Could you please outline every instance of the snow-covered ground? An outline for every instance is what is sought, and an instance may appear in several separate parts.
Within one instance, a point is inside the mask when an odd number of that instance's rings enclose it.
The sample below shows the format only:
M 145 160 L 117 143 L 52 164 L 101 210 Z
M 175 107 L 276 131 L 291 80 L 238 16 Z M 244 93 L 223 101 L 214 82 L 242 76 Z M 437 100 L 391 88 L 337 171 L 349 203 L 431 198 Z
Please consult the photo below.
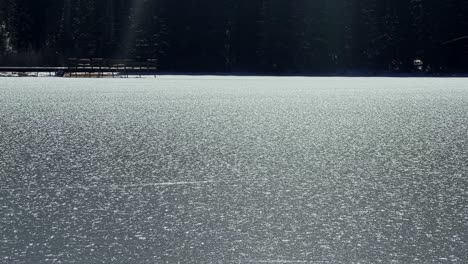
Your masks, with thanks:
M 466 231 L 468 224 L 468 79 L 331 78 L 176 76 L 160 76 L 156 78 L 122 79 L 26 78 L 0 78 L 0 262 L 157 263 L 430 263 L 464 263 L 468 262 Z

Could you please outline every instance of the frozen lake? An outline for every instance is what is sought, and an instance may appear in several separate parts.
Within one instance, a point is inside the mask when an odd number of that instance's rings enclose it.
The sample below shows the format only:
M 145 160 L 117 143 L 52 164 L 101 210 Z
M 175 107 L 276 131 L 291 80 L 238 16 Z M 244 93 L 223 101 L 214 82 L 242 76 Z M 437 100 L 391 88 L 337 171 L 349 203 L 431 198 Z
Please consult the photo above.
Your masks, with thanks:
M 142 79 L 0 78 L 0 263 L 371 263 L 468 263 L 468 79 L 311 78 L 211 77 L 166 77 Z

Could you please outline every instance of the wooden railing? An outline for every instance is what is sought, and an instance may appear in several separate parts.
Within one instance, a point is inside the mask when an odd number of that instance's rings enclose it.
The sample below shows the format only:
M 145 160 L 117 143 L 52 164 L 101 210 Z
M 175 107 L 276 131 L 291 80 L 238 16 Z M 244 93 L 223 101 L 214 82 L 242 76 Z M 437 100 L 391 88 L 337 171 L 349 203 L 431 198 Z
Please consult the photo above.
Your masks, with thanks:
M 129 74 L 138 74 L 138 75 L 151 73 L 151 74 L 156 76 L 157 69 L 157 59 L 147 59 L 143 61 L 137 61 L 126 59 L 118 60 L 114 60 L 99 58 L 92 58 L 88 59 L 82 58 L 69 58 L 67 62 L 67 71 L 70 75 L 87 74 L 89 77 L 92 74 L 97 74 L 97 77 L 103 77 L 107 73 L 112 74 L 114 77 L 116 73 L 128 77 Z

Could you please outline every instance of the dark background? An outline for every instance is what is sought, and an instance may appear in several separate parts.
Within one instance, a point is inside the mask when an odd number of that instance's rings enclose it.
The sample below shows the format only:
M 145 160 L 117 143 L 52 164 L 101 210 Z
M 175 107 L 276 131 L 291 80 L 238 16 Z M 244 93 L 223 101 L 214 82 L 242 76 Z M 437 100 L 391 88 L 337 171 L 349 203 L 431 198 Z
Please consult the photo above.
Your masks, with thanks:
M 140 60 L 157 57 L 161 71 L 169 72 L 214 73 L 305 75 L 358 75 L 423 73 L 436 75 L 468 72 L 468 33 L 468 1 L 458 0 L 244 0 L 0 0 L 0 66 L 50 66 L 63 65 L 68 57 L 91 58 L 126 58 Z M 415 60 L 420 60 L 423 65 L 415 65 Z

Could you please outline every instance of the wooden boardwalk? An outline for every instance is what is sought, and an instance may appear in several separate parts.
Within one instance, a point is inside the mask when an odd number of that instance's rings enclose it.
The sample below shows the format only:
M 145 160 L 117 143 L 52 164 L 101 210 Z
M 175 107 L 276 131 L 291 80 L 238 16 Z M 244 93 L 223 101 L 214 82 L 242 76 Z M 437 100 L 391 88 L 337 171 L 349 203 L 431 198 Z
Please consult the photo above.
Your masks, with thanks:
M 67 74 L 70 76 L 83 76 L 83 74 L 90 76 L 94 73 L 93 77 L 104 77 L 106 73 L 112 76 L 119 75 L 127 76 L 136 74 L 137 75 L 148 74 L 156 76 L 157 70 L 157 59 L 148 59 L 142 62 L 140 61 L 136 62 L 131 60 L 108 60 L 96 58 L 94 59 L 78 59 L 72 58 L 68 60 L 67 66 L 61 67 L 0 67 L 0 72 L 31 73 L 55 73 L 56 76 L 63 76 Z

